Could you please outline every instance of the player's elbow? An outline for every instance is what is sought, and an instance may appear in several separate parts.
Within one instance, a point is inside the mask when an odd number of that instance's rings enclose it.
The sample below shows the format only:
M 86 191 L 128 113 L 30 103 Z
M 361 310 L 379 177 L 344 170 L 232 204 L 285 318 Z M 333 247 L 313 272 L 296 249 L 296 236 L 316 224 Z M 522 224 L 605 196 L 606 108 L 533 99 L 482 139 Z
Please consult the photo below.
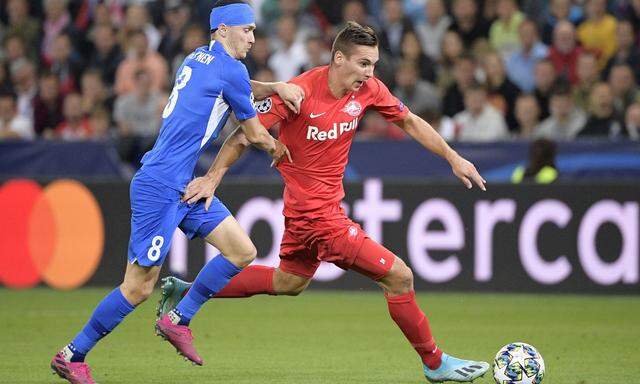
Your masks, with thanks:
M 406 132 L 406 133 L 410 135 L 414 132 L 415 132 L 418 124 L 419 117 L 414 114 L 410 112 L 409 113 L 403 120 L 401 120 L 398 125 Z

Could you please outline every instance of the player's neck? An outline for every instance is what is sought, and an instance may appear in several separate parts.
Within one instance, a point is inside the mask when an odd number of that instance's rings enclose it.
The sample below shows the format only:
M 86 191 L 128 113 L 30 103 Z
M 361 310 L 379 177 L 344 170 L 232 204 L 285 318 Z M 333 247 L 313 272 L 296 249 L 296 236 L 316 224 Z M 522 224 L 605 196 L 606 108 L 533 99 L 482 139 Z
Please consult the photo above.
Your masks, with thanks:
M 341 81 L 340 76 L 334 68 L 330 66 L 328 72 L 328 86 L 331 93 L 336 99 L 340 99 L 349 93 L 349 89 L 344 86 Z
M 236 53 L 232 46 L 230 44 L 228 40 L 218 39 L 214 39 L 210 41 L 210 49 L 212 49 L 214 44 L 215 45 L 219 45 L 223 47 L 227 54 L 234 58 L 237 58 Z

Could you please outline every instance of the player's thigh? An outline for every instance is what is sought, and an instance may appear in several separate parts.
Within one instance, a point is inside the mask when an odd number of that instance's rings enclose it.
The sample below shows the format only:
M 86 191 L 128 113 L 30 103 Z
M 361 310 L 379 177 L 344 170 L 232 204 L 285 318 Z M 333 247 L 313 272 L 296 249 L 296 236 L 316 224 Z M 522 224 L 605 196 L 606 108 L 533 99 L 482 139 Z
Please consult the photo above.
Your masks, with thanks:
M 169 250 L 172 237 L 178 224 L 187 211 L 187 206 L 180 202 L 180 196 L 178 192 L 172 189 L 161 186 L 154 180 L 148 177 L 136 175 L 131 185 L 131 231 L 128 249 L 128 259 L 131 264 L 136 263 L 142 267 L 161 266 Z
M 257 251 L 252 241 L 234 217 L 229 215 L 206 236 L 205 240 L 216 247 L 228 260 L 238 266 L 245 266 L 255 259 Z
M 396 257 L 390 250 L 373 240 L 367 237 L 358 251 L 354 259 L 352 269 L 371 278 L 376 281 L 383 279 L 386 276 L 398 265 L 398 261 L 403 264 L 402 260 Z
M 281 289 L 287 290 L 294 286 L 298 286 L 311 280 L 320 264 L 318 257 L 317 248 L 309 248 L 306 244 L 299 240 L 295 230 L 290 227 L 290 221 L 285 220 L 285 229 L 280 246 L 280 263 L 276 272 L 276 279 L 279 273 L 283 278 L 279 280 L 275 279 L 275 283 L 282 283 Z M 295 285 L 296 281 L 301 284 Z M 306 283 L 302 289 L 306 288 Z

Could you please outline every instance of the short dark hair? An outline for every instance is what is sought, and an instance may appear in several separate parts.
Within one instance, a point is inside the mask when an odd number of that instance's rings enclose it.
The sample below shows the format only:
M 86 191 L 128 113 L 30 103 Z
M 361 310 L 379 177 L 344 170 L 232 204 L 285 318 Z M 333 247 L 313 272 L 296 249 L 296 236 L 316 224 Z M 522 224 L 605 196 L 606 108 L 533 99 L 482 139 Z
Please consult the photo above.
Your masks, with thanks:
M 332 61 L 335 56 L 336 52 L 340 51 L 349 57 L 353 45 L 363 45 L 373 47 L 378 46 L 378 38 L 374 30 L 368 26 L 363 26 L 350 20 L 345 27 L 340 31 L 333 42 L 332 51 Z

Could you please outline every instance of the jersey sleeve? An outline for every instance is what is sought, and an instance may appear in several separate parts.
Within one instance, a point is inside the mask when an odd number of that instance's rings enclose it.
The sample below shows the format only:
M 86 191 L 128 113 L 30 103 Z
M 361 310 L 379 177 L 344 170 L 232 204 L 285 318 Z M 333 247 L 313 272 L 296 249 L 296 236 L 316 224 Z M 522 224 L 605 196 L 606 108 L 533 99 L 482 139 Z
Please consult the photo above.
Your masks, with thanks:
M 281 121 L 286 121 L 290 119 L 290 114 L 291 112 L 285 104 L 283 100 L 277 95 L 273 95 L 255 103 L 255 109 L 256 109 L 258 118 L 263 126 L 268 129 L 274 125 Z
M 377 111 L 388 121 L 396 121 L 404 119 L 409 114 L 409 109 L 396 97 L 392 94 L 384 83 L 378 79 L 374 78 L 376 84 L 378 88 L 377 92 L 374 96 L 374 103 L 370 106 Z
M 256 113 L 253 104 L 253 95 L 249 78 L 248 72 L 243 64 L 239 63 L 235 65 L 229 70 L 228 78 L 226 79 L 225 86 L 223 90 L 223 97 L 230 105 L 236 117 L 240 122 L 256 116 Z

